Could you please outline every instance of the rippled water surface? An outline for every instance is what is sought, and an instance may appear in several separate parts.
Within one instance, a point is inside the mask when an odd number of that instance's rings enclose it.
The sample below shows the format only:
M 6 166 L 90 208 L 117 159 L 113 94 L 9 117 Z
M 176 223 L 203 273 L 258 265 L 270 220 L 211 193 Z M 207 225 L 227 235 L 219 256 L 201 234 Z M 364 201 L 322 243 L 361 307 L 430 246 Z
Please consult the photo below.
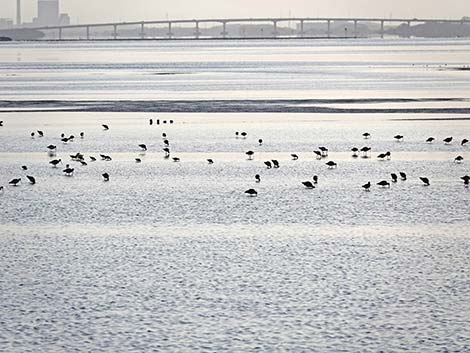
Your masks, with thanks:
M 466 114 L 435 113 L 353 114 L 232 113 L 40 112 L 0 112 L 0 194 L 0 352 L 250 352 L 254 351 L 333 352 L 470 352 L 470 274 L 470 191 L 459 177 L 469 174 L 470 146 L 460 142 L 470 138 L 470 120 Z M 10 44 L 0 50 L 0 75 L 11 77 L 0 84 L 3 99 L 21 100 L 132 98 L 146 99 L 160 92 L 168 99 L 207 99 L 288 98 L 320 98 L 330 91 L 332 98 L 394 97 L 399 98 L 446 97 L 445 101 L 342 102 L 343 106 L 468 108 L 469 79 L 459 73 L 420 68 L 415 81 L 410 73 L 416 65 L 466 64 L 467 42 L 416 41 L 426 55 L 407 43 L 362 42 L 351 45 L 335 41 L 311 48 L 305 42 L 257 43 L 162 44 L 134 43 L 66 44 L 61 54 L 56 43 L 50 49 L 41 44 Z M 185 83 L 157 75 L 146 89 L 136 72 L 145 76 L 143 62 L 151 61 L 171 72 L 192 61 Z M 366 78 L 367 92 L 353 85 L 370 66 L 382 72 L 388 79 Z M 401 171 L 408 177 L 382 189 L 375 184 Z M 369 158 L 352 158 L 350 148 L 372 147 Z M 334 71 L 333 67 L 349 50 L 354 54 L 349 66 Z M 239 93 L 233 94 L 236 80 L 248 77 L 247 68 L 254 71 L 252 81 L 242 81 Z M 312 152 L 322 146 L 329 148 L 329 156 L 318 160 Z M 320 177 L 315 189 L 306 189 L 301 183 L 315 176 Z M 162 133 L 170 142 L 171 158 L 164 158 Z M 351 81 L 341 88 L 342 74 L 333 80 L 334 72 L 351 74 Z M 83 152 L 87 166 L 70 159 L 71 154 Z M 326 64 L 328 74 L 311 61 L 317 54 Z M 214 86 L 208 78 L 220 64 L 219 81 Z M 278 159 L 281 168 L 266 169 L 264 161 Z M 174 120 L 174 124 L 149 125 L 149 119 Z M 76 136 L 73 142 L 61 143 L 60 134 Z M 68 178 L 62 171 L 68 163 L 76 171 Z M 391 160 L 378 160 L 377 154 L 391 151 Z M 49 143 L 58 146 L 55 157 L 47 154 Z M 63 161 L 56 169 L 47 162 L 56 157 Z M 258 197 L 248 197 L 243 191 L 255 187 Z M 315 77 L 319 91 L 303 82 Z M 14 177 L 23 179 L 16 188 L 7 184 Z M 160 57 L 149 54 L 161 46 L 166 50 Z M 309 62 L 301 73 L 296 58 Z M 328 170 L 325 162 L 336 161 L 339 167 Z M 30 186 L 25 175 L 35 176 L 37 183 Z M 247 138 L 235 138 L 235 132 L 247 131 Z M 419 177 L 428 176 L 431 185 L 425 187 Z M 369 193 L 360 186 L 369 181 L 373 184 Z M 252 161 L 245 154 L 249 149 L 256 152 Z M 100 160 L 100 153 L 113 157 L 111 161 Z M 200 92 L 197 81 L 211 88 Z M 29 135 L 38 130 L 44 131 L 44 137 Z M 432 144 L 424 142 L 430 135 L 437 139 Z M 102 181 L 104 171 L 110 174 L 109 182 Z M 405 137 L 400 143 L 393 138 L 398 133 Z M 144 153 L 138 146 L 144 142 L 149 149 Z M 261 183 L 255 183 L 254 174 L 261 174 Z M 458 154 L 464 158 L 462 163 L 453 162 Z M 216 52 L 224 61 L 206 54 Z M 361 136 L 366 131 L 372 134 L 369 140 Z M 451 145 L 441 141 L 452 135 Z M 234 60 L 243 70 L 233 70 Z M 69 51 L 87 54 L 66 56 Z M 272 73 L 274 82 L 263 81 Z M 91 85 L 91 77 L 103 86 Z M 168 91 L 161 84 L 168 79 Z M 373 51 L 381 58 L 367 56 Z

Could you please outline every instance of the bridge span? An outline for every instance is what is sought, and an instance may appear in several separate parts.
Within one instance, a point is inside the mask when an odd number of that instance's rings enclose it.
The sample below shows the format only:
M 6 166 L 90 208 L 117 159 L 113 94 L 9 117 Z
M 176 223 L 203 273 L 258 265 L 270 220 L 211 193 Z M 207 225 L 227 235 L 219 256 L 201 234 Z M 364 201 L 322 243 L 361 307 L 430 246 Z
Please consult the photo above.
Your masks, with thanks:
M 346 17 L 289 17 L 267 18 L 227 18 L 193 19 L 159 20 L 147 21 L 117 22 L 79 24 L 58 26 L 28 27 L 31 29 L 42 31 L 56 31 L 58 40 L 63 40 L 63 35 L 66 30 L 84 30 L 86 40 L 90 40 L 97 39 L 92 37 L 92 30 L 100 28 L 107 27 L 111 29 L 110 38 L 115 40 L 120 39 L 118 28 L 127 27 L 141 27 L 138 38 L 143 39 L 151 39 L 145 34 L 146 27 L 154 26 L 167 27 L 167 34 L 161 38 L 170 39 L 177 39 L 173 31 L 175 25 L 192 25 L 194 30 L 191 38 L 196 39 L 201 39 L 201 24 L 213 24 L 221 26 L 221 31 L 219 35 L 211 38 L 218 38 L 225 39 L 229 38 L 229 33 L 227 27 L 230 24 L 250 24 L 254 25 L 267 24 L 272 25 L 272 33 L 264 36 L 267 38 L 301 38 L 305 37 L 305 25 L 311 23 L 324 23 L 326 26 L 325 37 L 330 38 L 332 35 L 332 24 L 336 22 L 345 23 L 351 23 L 353 27 L 352 37 L 358 37 L 358 23 L 377 23 L 379 26 L 378 35 L 383 38 L 385 33 L 385 24 L 403 23 L 408 25 L 424 23 L 448 23 L 464 25 L 470 23 L 470 19 L 447 19 L 425 18 L 386 18 Z M 284 23 L 296 23 L 296 31 L 288 36 L 282 36 L 278 31 L 279 24 Z

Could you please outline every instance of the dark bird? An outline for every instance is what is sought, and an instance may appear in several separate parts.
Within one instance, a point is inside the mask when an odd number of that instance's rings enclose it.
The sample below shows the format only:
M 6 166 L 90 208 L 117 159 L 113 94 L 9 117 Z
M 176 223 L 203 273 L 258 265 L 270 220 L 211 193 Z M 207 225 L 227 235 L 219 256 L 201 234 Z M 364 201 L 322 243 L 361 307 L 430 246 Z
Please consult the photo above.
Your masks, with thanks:
M 0 121 L 0 127 L 3 126 L 4 121 Z
M 370 181 L 369 182 L 363 185 L 362 184 L 362 189 L 363 187 L 365 191 L 370 191 L 371 184 Z
M 271 160 L 272 163 L 274 168 L 279 168 L 280 166 L 278 160 Z
M 163 149 L 164 153 L 165 151 L 165 156 L 168 157 L 169 157 L 170 153 L 170 149 L 166 147 L 164 148 Z
M 83 139 L 85 134 L 83 133 L 85 132 L 80 132 L 80 138 L 82 138 Z
M 401 178 L 401 180 L 405 181 L 407 180 L 407 176 L 406 173 L 402 172 L 399 172 L 399 174 Z
M 245 153 L 248 157 L 249 160 L 253 159 L 254 153 L 254 152 L 250 150 L 251 151 L 248 151 Z
M 328 148 L 321 146 L 319 148 L 320 152 L 321 150 L 322 157 L 326 157 L 328 156 L 328 152 L 329 152 Z
M 31 138 L 34 138 L 35 134 L 35 132 L 31 132 L 31 135 L 30 133 Z
M 25 171 L 28 170 L 28 167 L 25 165 L 24 165 L 20 168 L 23 168 L 21 169 Z
M 143 151 L 147 151 L 147 146 L 144 144 L 140 144 L 138 145 Z
M 53 165 L 53 167 L 57 167 L 58 164 L 63 162 L 61 162 L 61 159 L 60 159 L 56 159 L 49 162 L 49 163 Z
M 260 146 L 263 144 L 263 140 L 261 139 L 259 139 L 258 142 Z
M 312 182 L 308 181 L 304 181 L 306 182 L 302 182 L 302 183 L 306 188 L 311 189 L 315 188 L 315 187 Z
M 3 186 L 0 186 L 0 191 L 3 192 L 4 188 Z
M 425 186 L 429 186 L 430 184 L 429 179 L 426 177 L 420 177 L 420 179 L 424 184 Z
M 143 161 L 139 158 L 135 158 L 135 162 L 137 163 L 141 163 Z
M 106 161 L 110 161 L 113 159 L 109 156 L 105 156 L 104 160 Z
M 245 132 L 241 132 L 241 134 L 239 134 L 243 137 L 241 138 L 246 138 L 247 137 L 247 133 Z
M 83 160 L 78 161 L 80 162 L 82 166 L 87 166 L 88 164 Z
M 313 177 L 314 184 L 317 184 L 318 182 L 318 177 L 319 176 L 315 175 Z
M 61 136 L 59 137 L 64 138 L 65 137 L 65 133 L 61 133 Z
M 470 182 L 470 176 L 466 175 L 460 178 L 461 179 L 464 181 L 464 185 L 468 186 Z
M 466 144 L 470 141 L 468 139 L 464 138 L 461 142 L 461 146 L 467 145 Z
M 174 162 L 180 162 L 180 158 L 176 157 L 174 157 L 172 158 Z
M 404 136 L 402 135 L 395 135 L 394 138 L 395 139 L 398 141 L 399 141 L 403 140 Z
M 336 163 L 333 161 L 329 161 L 325 164 L 329 167 L 327 168 L 335 168 L 337 167 L 337 163 Z
M 37 130 L 38 135 L 41 137 L 45 136 L 44 135 L 44 132 L 40 130 Z
M 93 162 L 95 162 L 97 159 L 93 156 L 89 156 L 90 160 Z
M 386 155 L 385 153 L 382 153 L 376 156 L 378 157 L 376 158 L 383 159 L 381 160 L 385 159 Z
M 316 159 L 320 159 L 322 158 L 322 154 L 321 151 L 316 150 L 312 152 L 316 155 Z
M 32 176 L 26 176 L 30 183 L 31 184 L 33 185 L 36 184 L 36 179 Z
M 68 137 L 69 141 L 73 141 L 75 137 L 73 136 L 75 135 L 71 135 Z
M 365 139 L 369 139 L 371 135 L 369 134 L 371 133 L 365 132 L 367 133 L 363 133 L 362 135 L 364 138 Z
M 299 158 L 297 154 L 291 154 L 292 160 L 298 160 Z
M 382 187 L 390 187 L 390 183 L 388 181 L 384 180 L 381 181 L 376 184 Z
M 368 158 L 368 152 L 372 151 L 371 150 L 371 147 L 370 147 L 365 146 L 361 148 L 360 151 L 361 151 L 363 155 L 362 158 Z
M 240 137 L 239 136 L 239 132 L 238 131 L 236 132 L 235 133 L 236 138 Z
M 65 137 L 60 140 L 65 144 L 69 142 L 69 138 Z
M 259 183 L 261 180 L 260 175 L 258 174 L 256 174 L 255 177 L 256 182 Z
M 153 119 L 149 119 L 149 125 L 153 125 Z
M 54 145 L 51 144 L 46 147 L 51 151 L 57 150 L 55 149 L 58 148 Z
M 109 130 L 109 126 L 105 124 L 102 124 L 103 129 L 105 130 Z
M 169 146 L 170 142 L 169 144 L 169 140 L 165 139 L 164 138 L 163 142 L 165 146 Z
M 10 185 L 17 186 L 18 182 L 19 184 L 21 180 L 21 178 L 14 178 L 16 179 L 12 179 L 9 183 Z
M 211 159 L 207 159 L 208 164 L 210 164 L 210 165 L 214 163 L 215 162 Z
M 267 167 L 267 169 L 271 169 L 272 167 L 272 163 L 269 161 L 265 161 L 264 163 Z
M 64 172 L 66 176 L 72 176 L 74 171 L 74 168 L 73 168 L 68 167 L 64 169 L 63 172 L 63 174 Z
M 430 137 L 426 140 L 427 143 L 431 143 L 436 139 L 434 137 Z
M 164 139 L 168 136 L 167 135 L 164 131 L 162 134 L 162 138 Z
M 453 138 L 454 137 L 448 137 L 446 138 L 442 141 L 446 144 L 450 144 L 452 142 Z
M 245 191 L 245 193 L 252 197 L 257 196 L 258 193 L 257 192 L 255 189 L 249 189 Z
M 355 147 L 354 146 L 351 150 L 352 154 L 353 152 L 352 157 L 356 158 L 357 156 L 358 158 L 358 153 L 359 149 Z
M 160 123 L 160 119 L 157 119 L 156 122 L 157 125 L 161 124 Z
M 103 177 L 105 182 L 108 182 L 109 180 L 109 174 L 105 172 L 105 173 L 102 174 L 102 178 Z
M 457 156 L 454 160 L 455 163 L 460 163 L 462 162 L 464 158 L 463 157 L 459 155 L 460 156 Z
M 398 178 L 397 174 L 393 173 L 391 173 L 392 182 L 397 182 Z

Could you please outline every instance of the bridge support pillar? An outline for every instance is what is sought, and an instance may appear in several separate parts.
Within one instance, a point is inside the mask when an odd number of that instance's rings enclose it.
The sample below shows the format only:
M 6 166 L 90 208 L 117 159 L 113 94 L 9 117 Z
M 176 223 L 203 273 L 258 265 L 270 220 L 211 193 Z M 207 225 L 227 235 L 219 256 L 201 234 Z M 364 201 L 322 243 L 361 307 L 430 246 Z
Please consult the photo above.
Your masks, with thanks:
M 86 39 L 89 40 L 90 40 L 90 27 L 88 26 L 86 26 Z
M 172 22 L 168 22 L 168 32 L 167 34 L 169 39 L 172 39 L 173 38 L 172 27 Z
M 144 22 L 141 22 L 140 27 L 141 25 L 140 37 L 141 39 L 145 39 L 145 26 Z
M 354 20 L 354 38 L 357 38 L 358 33 L 357 28 L 357 20 Z
M 226 21 L 222 22 L 222 30 L 221 34 L 224 39 L 227 37 L 228 33 L 226 27 L 226 22 L 224 22 Z
M 382 39 L 384 38 L 384 21 L 382 20 L 380 24 L 381 28 L 380 30 L 380 34 Z
M 277 27 L 277 21 L 275 20 L 273 20 L 273 32 L 272 34 L 274 38 L 277 38 L 278 34 Z
M 58 31 L 58 39 L 59 41 L 62 40 L 62 28 L 59 28 Z
M 117 24 L 113 25 L 113 39 L 116 40 L 117 38 L 117 25 L 115 25 Z
M 304 29 L 304 20 L 300 20 L 300 32 L 299 34 L 301 38 L 303 38 L 305 34 Z
M 194 35 L 196 39 L 200 39 L 199 38 L 201 34 L 199 27 L 199 21 L 195 21 L 195 31 Z
M 328 20 L 327 23 L 327 38 L 330 38 L 331 36 L 331 20 Z

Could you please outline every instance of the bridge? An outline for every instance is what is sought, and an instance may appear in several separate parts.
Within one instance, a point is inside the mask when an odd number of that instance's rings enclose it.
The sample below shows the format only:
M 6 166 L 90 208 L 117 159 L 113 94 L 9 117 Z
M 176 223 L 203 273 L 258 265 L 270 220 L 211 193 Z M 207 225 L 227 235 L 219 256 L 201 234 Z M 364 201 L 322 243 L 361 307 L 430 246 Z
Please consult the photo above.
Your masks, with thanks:
M 330 38 L 332 34 L 331 27 L 332 23 L 339 22 L 353 23 L 353 31 L 352 36 L 357 38 L 358 30 L 358 23 L 362 22 L 367 23 L 377 23 L 380 27 L 379 33 L 382 39 L 385 33 L 384 24 L 390 24 L 403 23 L 408 25 L 424 23 L 448 23 L 464 25 L 465 24 L 470 24 L 470 19 L 446 19 L 424 18 L 361 18 L 339 17 L 301 17 L 281 18 L 223 18 L 201 19 L 184 19 L 166 20 L 123 22 L 94 23 L 57 26 L 27 27 L 28 28 L 41 31 L 56 31 L 58 40 L 62 40 L 64 31 L 69 30 L 84 30 L 86 34 L 86 40 L 93 40 L 92 35 L 92 30 L 99 28 L 108 27 L 112 29 L 110 39 L 117 40 L 119 37 L 118 28 L 140 26 L 139 39 L 149 39 L 145 32 L 146 26 L 162 26 L 167 28 L 165 39 L 177 39 L 173 32 L 175 25 L 191 25 L 195 29 L 191 38 L 196 39 L 200 39 L 202 34 L 200 29 L 202 24 L 211 24 L 220 25 L 222 29 L 218 38 L 227 39 L 229 36 L 227 25 L 232 24 L 272 24 L 273 32 L 265 38 L 286 38 L 279 34 L 278 30 L 279 24 L 286 23 L 294 23 L 298 24 L 296 32 L 289 36 L 289 38 L 305 38 L 305 25 L 308 23 L 322 23 L 326 24 L 326 30 L 325 37 Z

